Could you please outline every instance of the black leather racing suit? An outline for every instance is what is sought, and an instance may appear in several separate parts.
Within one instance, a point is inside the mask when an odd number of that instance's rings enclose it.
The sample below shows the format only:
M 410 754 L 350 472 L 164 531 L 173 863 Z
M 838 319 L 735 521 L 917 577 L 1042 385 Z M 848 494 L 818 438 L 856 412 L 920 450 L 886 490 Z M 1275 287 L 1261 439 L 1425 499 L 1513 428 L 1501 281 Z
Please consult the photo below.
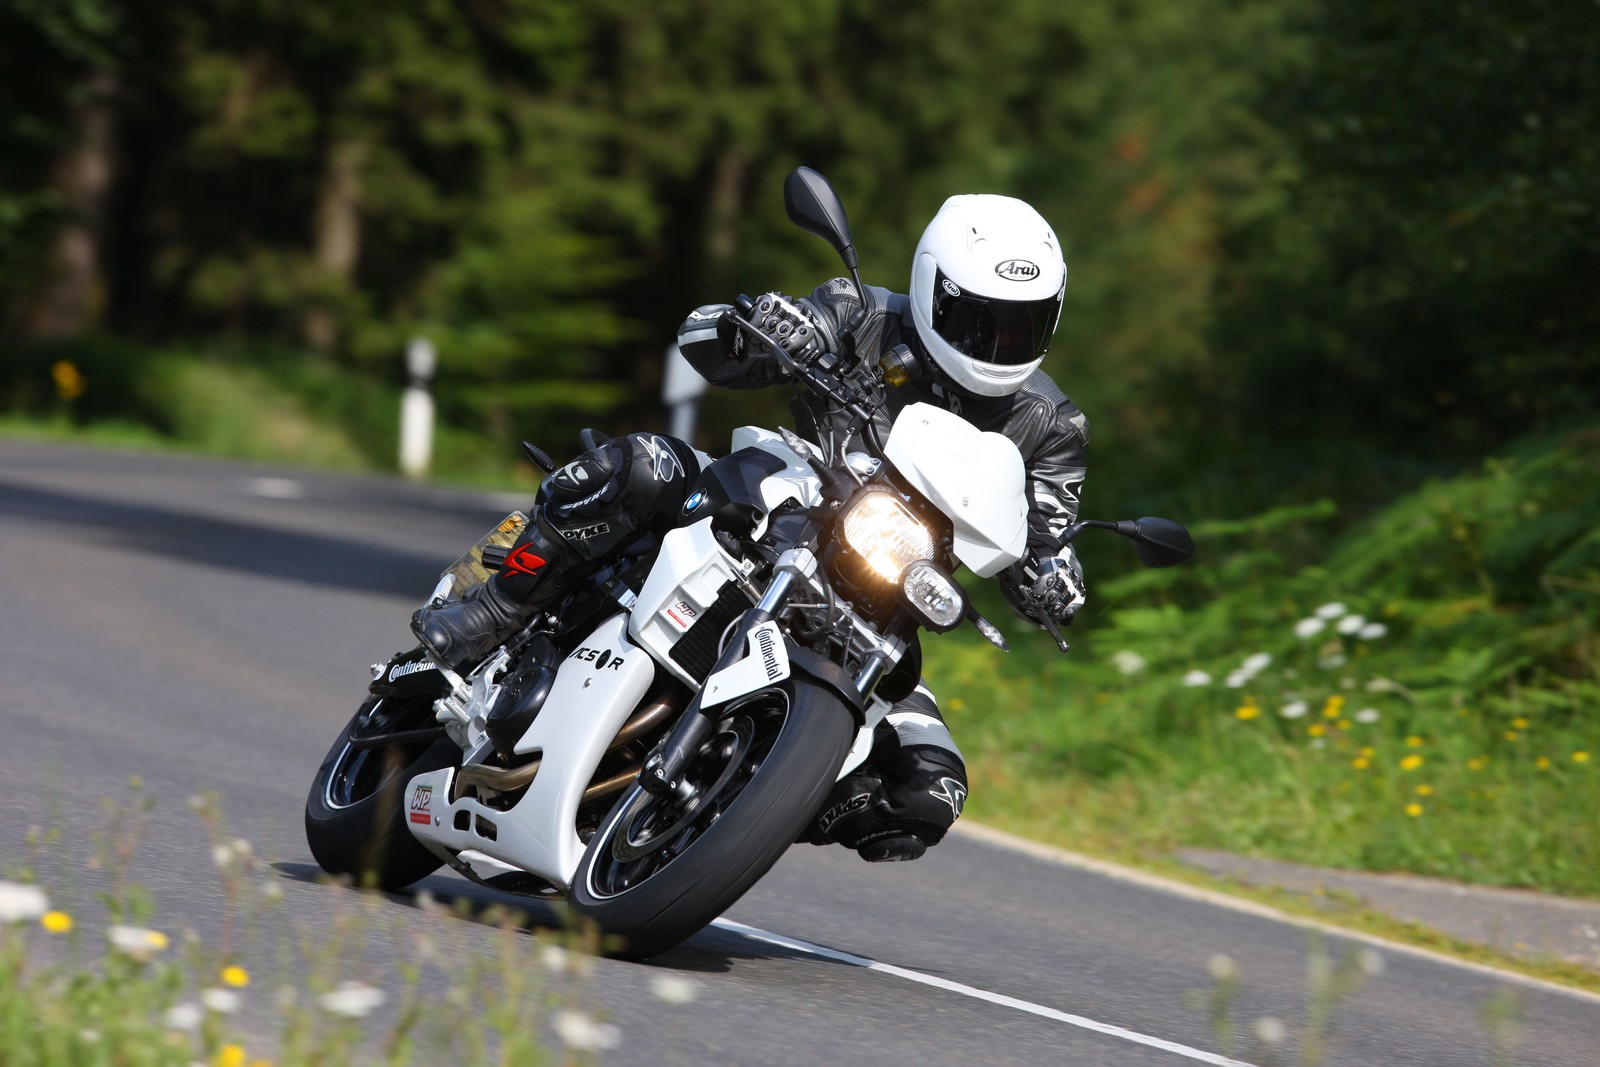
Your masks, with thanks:
M 1024 460 L 1029 501 L 1029 547 L 1040 558 L 1064 552 L 1058 535 L 1077 518 L 1089 433 L 1086 417 L 1045 373 L 1036 371 L 1014 395 L 992 398 L 958 392 L 919 343 L 907 296 L 868 286 L 866 314 L 853 331 L 858 356 L 871 361 L 900 343 L 910 346 L 924 372 L 920 377 L 888 393 L 888 410 L 877 415 L 880 438 L 886 438 L 894 416 L 909 403 L 930 403 L 955 412 L 982 430 L 1000 432 L 1016 444 Z M 911 695 L 896 703 L 877 735 L 870 762 L 838 783 L 805 839 L 818 843 L 840 842 L 870 859 L 912 859 L 938 840 L 959 815 L 967 792 L 964 764 L 927 686 L 919 684 Z M 770 352 L 756 352 L 737 358 L 719 335 L 718 322 L 730 305 L 707 305 L 693 311 L 679 330 L 679 346 L 690 363 L 711 383 L 733 389 L 759 388 L 789 381 L 788 373 Z M 838 277 L 796 302 L 813 320 L 828 350 L 840 352 L 840 334 L 862 306 L 852 281 Z M 834 454 L 848 418 L 803 392 L 791 401 L 799 431 Z M 1081 582 L 1081 573 L 1068 548 L 1064 553 Z

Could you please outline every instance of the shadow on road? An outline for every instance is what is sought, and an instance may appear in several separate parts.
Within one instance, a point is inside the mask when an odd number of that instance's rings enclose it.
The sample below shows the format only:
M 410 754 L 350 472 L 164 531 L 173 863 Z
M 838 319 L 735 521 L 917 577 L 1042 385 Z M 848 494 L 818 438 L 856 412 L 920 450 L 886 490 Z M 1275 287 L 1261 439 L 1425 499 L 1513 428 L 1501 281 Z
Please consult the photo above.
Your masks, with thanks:
M 80 528 L 88 541 L 281 580 L 387 595 L 418 597 L 431 587 L 447 560 L 442 556 L 404 551 L 379 543 L 352 540 L 200 515 L 159 506 L 126 503 L 22 486 L 0 486 L 0 516 L 41 521 Z M 76 545 L 64 542 L 60 550 L 70 553 Z

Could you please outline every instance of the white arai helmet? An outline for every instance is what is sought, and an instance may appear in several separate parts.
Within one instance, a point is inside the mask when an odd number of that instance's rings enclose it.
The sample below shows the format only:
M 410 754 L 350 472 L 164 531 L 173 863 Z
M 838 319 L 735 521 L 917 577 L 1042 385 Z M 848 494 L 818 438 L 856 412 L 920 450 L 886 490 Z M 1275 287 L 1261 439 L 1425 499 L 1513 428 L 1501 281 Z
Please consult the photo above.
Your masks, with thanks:
M 958 387 L 973 394 L 998 398 L 1018 391 L 1040 364 L 1059 320 L 1067 269 L 1058 240 L 1041 215 L 1025 202 L 1001 195 L 975 194 L 949 197 L 926 228 L 917 247 L 911 275 L 910 299 L 916 331 L 929 354 Z

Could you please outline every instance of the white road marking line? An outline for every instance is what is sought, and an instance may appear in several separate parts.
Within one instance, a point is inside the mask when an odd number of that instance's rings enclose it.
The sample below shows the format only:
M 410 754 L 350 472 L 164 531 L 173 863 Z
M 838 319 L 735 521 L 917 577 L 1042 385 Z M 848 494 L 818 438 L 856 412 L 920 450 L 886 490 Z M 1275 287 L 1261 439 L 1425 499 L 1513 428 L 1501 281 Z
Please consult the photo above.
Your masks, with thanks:
M 292 479 L 272 477 L 256 477 L 249 482 L 249 491 L 254 495 L 268 498 L 290 500 L 303 498 L 304 494 L 304 487 L 302 483 Z
M 1248 1063 L 1208 1052 L 1004 995 L 763 930 L 720 917 L 710 925 L 759 941 L 889 975 L 1028 1013 L 1134 1043 L 1155 1048 L 1218 1067 L 1253 1067 Z
M 1560 994 L 1591 1003 L 1600 1003 L 1600 994 L 1399 942 L 1361 931 L 1284 912 L 1273 907 L 1129 867 L 1036 842 L 986 826 L 959 821 L 950 829 L 953 833 L 1034 858 L 1251 915 L 1391 951 L 1403 955 L 1453 967 L 1520 986 Z

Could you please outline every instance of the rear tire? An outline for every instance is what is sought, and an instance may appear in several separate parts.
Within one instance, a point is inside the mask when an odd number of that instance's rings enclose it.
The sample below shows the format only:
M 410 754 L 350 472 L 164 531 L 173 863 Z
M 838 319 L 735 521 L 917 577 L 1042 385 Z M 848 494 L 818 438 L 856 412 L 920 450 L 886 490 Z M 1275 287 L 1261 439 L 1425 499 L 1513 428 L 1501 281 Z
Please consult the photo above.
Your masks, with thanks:
M 762 691 L 723 711 L 717 730 L 687 773 L 701 788 L 688 804 L 658 798 L 634 784 L 618 801 L 590 842 L 573 880 L 570 901 L 577 912 L 595 921 L 607 935 L 606 953 L 625 959 L 643 959 L 673 947 L 720 915 L 775 864 L 819 809 L 857 732 L 852 715 L 840 699 L 827 690 L 800 682 L 792 695 L 782 689 Z
M 431 703 L 418 697 L 371 696 L 344 727 L 315 776 L 306 803 L 305 822 L 308 845 L 318 864 L 330 874 L 351 876 L 358 884 L 391 891 L 414 883 L 442 866 L 442 862 L 409 832 L 402 803 L 406 784 L 416 775 L 460 764 L 461 749 L 448 739 L 366 749 L 353 748 L 349 741 L 358 726 L 369 733 L 371 720 L 387 715 L 394 730 L 431 724 Z

